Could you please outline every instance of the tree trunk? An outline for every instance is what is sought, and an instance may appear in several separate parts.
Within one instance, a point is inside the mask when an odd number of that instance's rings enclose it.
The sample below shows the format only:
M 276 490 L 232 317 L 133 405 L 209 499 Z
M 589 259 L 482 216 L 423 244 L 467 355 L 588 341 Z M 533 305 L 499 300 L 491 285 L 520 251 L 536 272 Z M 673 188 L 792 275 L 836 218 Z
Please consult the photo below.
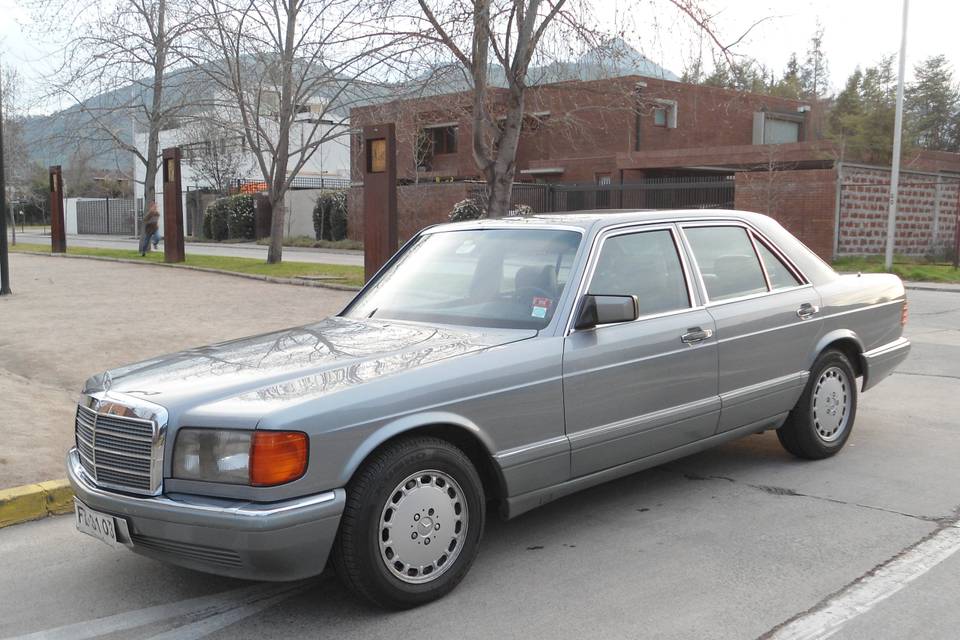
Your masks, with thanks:
M 268 251 L 267 262 L 270 264 L 276 264 L 282 261 L 285 209 L 282 194 L 278 199 L 274 199 L 271 194 L 270 203 L 272 213 L 270 245 Z
M 144 213 L 146 213 L 150 204 L 156 201 L 156 177 L 158 169 L 159 143 L 159 135 L 162 128 L 162 111 L 163 85 L 167 47 L 165 28 L 165 0 L 160 0 L 158 7 L 154 65 L 154 74 L 152 86 L 152 99 L 150 111 L 144 182 Z M 137 141 L 133 140 L 134 146 Z

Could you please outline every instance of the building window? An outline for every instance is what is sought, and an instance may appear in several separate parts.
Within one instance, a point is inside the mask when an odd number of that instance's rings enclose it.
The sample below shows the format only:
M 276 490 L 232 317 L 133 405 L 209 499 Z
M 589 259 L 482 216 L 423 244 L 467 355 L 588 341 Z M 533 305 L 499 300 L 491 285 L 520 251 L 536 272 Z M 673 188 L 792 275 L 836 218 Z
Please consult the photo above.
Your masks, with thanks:
M 431 145 L 432 155 L 452 154 L 457 152 L 457 140 L 458 128 L 455 124 L 454 125 L 438 126 L 426 128 L 426 132 L 429 137 Z
M 667 125 L 667 111 L 665 107 L 659 107 L 654 109 L 653 113 L 654 123 L 655 126 L 666 127 Z
M 772 144 L 795 143 L 802 141 L 802 126 L 804 118 L 802 114 L 773 113 L 762 111 L 754 112 L 754 123 L 753 140 L 754 144 Z

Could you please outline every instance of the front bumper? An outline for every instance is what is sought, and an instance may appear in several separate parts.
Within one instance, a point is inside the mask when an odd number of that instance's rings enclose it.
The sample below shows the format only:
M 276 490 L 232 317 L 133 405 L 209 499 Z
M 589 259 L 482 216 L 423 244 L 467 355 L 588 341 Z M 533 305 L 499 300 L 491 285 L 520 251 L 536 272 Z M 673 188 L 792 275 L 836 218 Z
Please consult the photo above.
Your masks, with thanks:
M 325 566 L 345 503 L 345 491 L 340 489 L 281 502 L 264 503 L 175 494 L 153 497 L 138 497 L 107 491 L 96 486 L 81 466 L 76 449 L 71 449 L 67 457 L 68 476 L 77 498 L 92 508 L 117 517 L 118 540 L 140 554 L 193 569 L 237 578 L 278 581 L 295 580 L 321 573 Z
M 912 344 L 907 338 L 902 337 L 896 340 L 862 354 L 863 360 L 865 366 L 862 390 L 866 390 L 873 387 L 893 372 L 896 367 L 905 360 L 909 353 Z

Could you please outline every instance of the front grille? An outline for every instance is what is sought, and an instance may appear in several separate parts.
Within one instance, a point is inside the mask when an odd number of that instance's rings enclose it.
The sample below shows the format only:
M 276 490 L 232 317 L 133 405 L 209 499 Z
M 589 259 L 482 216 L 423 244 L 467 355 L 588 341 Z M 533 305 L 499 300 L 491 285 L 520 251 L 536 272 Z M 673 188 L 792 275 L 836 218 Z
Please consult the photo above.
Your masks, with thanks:
M 159 490 L 159 469 L 160 461 L 157 431 L 153 421 L 114 415 L 100 414 L 85 406 L 79 404 L 76 416 L 76 442 L 81 464 L 85 471 L 97 484 L 141 494 L 153 494 Z

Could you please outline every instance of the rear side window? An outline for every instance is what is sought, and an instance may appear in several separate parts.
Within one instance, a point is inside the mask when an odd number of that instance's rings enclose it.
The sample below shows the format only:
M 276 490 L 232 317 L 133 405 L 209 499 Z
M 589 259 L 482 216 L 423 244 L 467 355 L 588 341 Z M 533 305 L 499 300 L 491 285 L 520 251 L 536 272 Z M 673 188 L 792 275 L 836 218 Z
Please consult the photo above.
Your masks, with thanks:
M 782 261 L 767 247 L 758 239 L 756 245 L 767 272 L 770 282 L 771 288 L 775 290 L 777 289 L 788 288 L 801 285 L 799 281 Z
M 746 229 L 736 226 L 718 226 L 716 227 L 692 227 L 684 230 L 692 250 L 709 297 L 712 301 L 728 299 L 768 291 L 762 268 Z
M 670 230 L 656 230 L 612 236 L 604 241 L 588 292 L 595 295 L 636 295 L 641 316 L 688 308 L 690 304 L 680 259 Z

